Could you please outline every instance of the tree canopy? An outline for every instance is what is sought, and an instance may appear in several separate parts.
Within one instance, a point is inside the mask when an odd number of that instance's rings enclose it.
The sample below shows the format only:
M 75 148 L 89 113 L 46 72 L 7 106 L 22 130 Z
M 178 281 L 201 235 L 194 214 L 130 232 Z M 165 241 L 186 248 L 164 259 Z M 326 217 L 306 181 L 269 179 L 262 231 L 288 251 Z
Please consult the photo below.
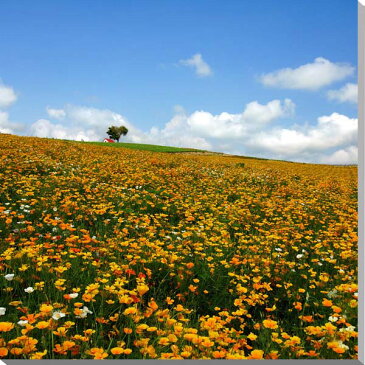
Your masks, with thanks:
M 128 133 L 128 129 L 124 126 L 110 126 L 107 132 L 108 136 L 112 139 L 117 140 L 119 143 L 119 140 L 122 135 L 124 136 Z

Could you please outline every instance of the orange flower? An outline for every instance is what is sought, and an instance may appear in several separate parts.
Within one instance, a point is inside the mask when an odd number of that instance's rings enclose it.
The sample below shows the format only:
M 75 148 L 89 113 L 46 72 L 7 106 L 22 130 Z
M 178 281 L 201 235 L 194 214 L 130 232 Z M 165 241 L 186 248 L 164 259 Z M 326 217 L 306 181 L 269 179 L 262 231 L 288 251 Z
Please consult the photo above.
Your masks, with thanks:
M 39 329 L 44 329 L 49 327 L 49 322 L 47 321 L 41 321 L 37 323 L 35 327 Z
M 158 306 L 156 302 L 152 299 L 151 300 L 148 304 L 148 305 L 151 309 L 156 310 L 158 309 Z
M 322 302 L 322 305 L 326 307 L 331 307 L 333 305 L 332 301 L 325 298 L 324 298 Z
M 125 315 L 133 314 L 137 313 L 137 309 L 134 307 L 130 307 L 126 309 L 125 309 L 123 313 Z
M 93 348 L 86 352 L 89 354 L 93 356 L 95 360 L 96 359 L 103 359 L 109 356 L 108 355 L 104 350 L 105 349 L 99 348 Z
M 4 357 L 7 356 L 8 352 L 8 349 L 4 347 L 0 347 L 0 357 Z
M 308 322 L 309 323 L 314 321 L 313 316 L 302 316 L 300 317 L 304 322 Z
M 13 347 L 15 348 L 10 349 L 10 353 L 17 356 L 21 355 L 23 353 L 23 349 L 18 347 Z
M 52 305 L 42 304 L 40 307 L 40 311 L 43 313 L 47 314 L 51 312 L 53 310 L 53 306 Z
M 8 332 L 14 328 L 14 324 L 10 322 L 0 322 L 0 332 Z
M 226 352 L 221 350 L 222 351 L 214 351 L 213 353 L 213 357 L 217 359 L 224 358 L 225 358 L 226 354 Z M 186 357 L 190 356 L 191 354 L 192 353 L 188 352 Z M 184 357 L 183 353 L 180 354 Z
M 149 292 L 149 287 L 147 285 L 143 284 L 144 285 L 138 285 L 137 287 L 137 291 L 140 296 L 141 296 L 147 292 L 148 290 Z
M 259 360 L 263 359 L 263 357 L 264 351 L 260 350 L 253 350 L 248 358 L 249 359 L 255 359 Z
M 300 302 L 295 302 L 294 304 L 294 308 L 298 310 L 298 311 L 302 310 L 302 303 Z
M 268 320 L 264 320 L 263 323 L 264 327 L 266 328 L 273 329 L 277 329 L 278 327 L 277 322 L 269 319 Z
M 66 341 L 68 340 L 64 341 L 62 345 L 64 346 L 62 347 L 69 349 L 76 345 L 76 343 L 72 341 Z
M 111 353 L 114 355 L 124 354 L 122 353 L 124 353 L 124 349 L 120 347 L 115 347 L 111 349 Z
M 158 343 L 161 345 L 165 346 L 169 344 L 170 343 L 168 338 L 166 337 L 161 337 Z
M 320 355 L 313 350 L 309 350 L 311 351 L 307 352 L 307 356 L 314 357 L 318 356 Z

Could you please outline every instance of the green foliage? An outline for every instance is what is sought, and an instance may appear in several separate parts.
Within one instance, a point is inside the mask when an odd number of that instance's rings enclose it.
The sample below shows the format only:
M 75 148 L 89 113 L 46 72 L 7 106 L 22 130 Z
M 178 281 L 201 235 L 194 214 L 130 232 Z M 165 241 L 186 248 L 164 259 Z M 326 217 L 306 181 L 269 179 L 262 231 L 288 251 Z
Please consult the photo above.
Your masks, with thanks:
M 163 146 L 147 144 L 131 143 L 123 143 L 123 142 L 116 144 L 112 143 L 108 144 L 101 142 L 85 142 L 71 141 L 73 142 L 67 141 L 70 143 L 80 143 L 94 145 L 99 145 L 104 147 L 125 148 L 136 150 L 148 151 L 157 152 L 179 153 L 184 152 L 205 152 L 207 151 L 197 149 L 187 148 L 183 148 L 168 146 Z
M 124 136 L 128 133 L 128 129 L 124 126 L 112 126 L 108 129 L 107 133 L 110 138 L 118 141 L 119 143 L 119 140 L 122 135 Z

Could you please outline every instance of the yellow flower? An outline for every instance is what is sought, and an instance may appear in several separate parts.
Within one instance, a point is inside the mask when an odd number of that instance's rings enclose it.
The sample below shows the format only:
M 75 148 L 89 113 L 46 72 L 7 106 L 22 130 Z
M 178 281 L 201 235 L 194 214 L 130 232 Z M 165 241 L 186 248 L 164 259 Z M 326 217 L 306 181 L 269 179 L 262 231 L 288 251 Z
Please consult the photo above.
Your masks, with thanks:
M 264 320 L 263 323 L 264 327 L 266 328 L 273 329 L 277 329 L 278 327 L 277 322 L 269 319 L 268 320 Z
M 40 311 L 44 313 L 49 313 L 53 310 L 53 306 L 51 305 L 46 304 L 42 304 L 40 307 Z
M 43 357 L 47 354 L 47 350 L 42 351 L 44 352 L 37 352 L 33 353 L 30 357 L 31 360 L 38 360 L 43 359 Z
M 111 353 L 114 355 L 124 354 L 122 353 L 124 353 L 124 349 L 120 347 L 115 347 L 111 349 Z
M 0 322 L 0 332 L 7 332 L 14 328 L 14 324 L 10 322 Z
M 123 313 L 124 315 L 135 314 L 137 313 L 137 309 L 134 307 L 130 307 L 126 309 L 125 309 Z
M 264 351 L 260 350 L 253 350 L 252 352 L 251 350 L 250 357 L 249 355 L 248 359 L 252 359 L 259 360 L 263 359 L 263 357 Z
M 252 341 L 255 341 L 257 338 L 257 336 L 251 332 L 247 337 L 248 338 Z
M 146 285 L 145 284 L 141 285 L 138 285 L 137 287 L 137 291 L 140 296 L 141 296 L 146 293 L 149 289 L 150 288 Z
M 166 337 L 162 337 L 160 338 L 158 343 L 161 345 L 165 346 L 169 344 L 170 343 L 168 338 Z
M 49 327 L 49 322 L 47 321 L 41 321 L 37 323 L 35 327 L 39 329 L 44 329 Z

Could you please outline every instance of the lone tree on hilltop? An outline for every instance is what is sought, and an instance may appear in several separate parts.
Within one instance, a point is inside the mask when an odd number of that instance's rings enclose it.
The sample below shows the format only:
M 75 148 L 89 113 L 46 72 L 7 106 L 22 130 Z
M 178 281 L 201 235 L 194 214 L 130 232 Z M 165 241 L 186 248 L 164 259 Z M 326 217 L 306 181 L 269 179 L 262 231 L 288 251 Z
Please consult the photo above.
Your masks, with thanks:
M 119 143 L 119 140 L 122 135 L 124 136 L 128 133 L 128 129 L 124 126 L 120 126 L 118 127 L 116 126 L 112 126 L 108 129 L 107 133 L 110 138 L 118 141 Z

